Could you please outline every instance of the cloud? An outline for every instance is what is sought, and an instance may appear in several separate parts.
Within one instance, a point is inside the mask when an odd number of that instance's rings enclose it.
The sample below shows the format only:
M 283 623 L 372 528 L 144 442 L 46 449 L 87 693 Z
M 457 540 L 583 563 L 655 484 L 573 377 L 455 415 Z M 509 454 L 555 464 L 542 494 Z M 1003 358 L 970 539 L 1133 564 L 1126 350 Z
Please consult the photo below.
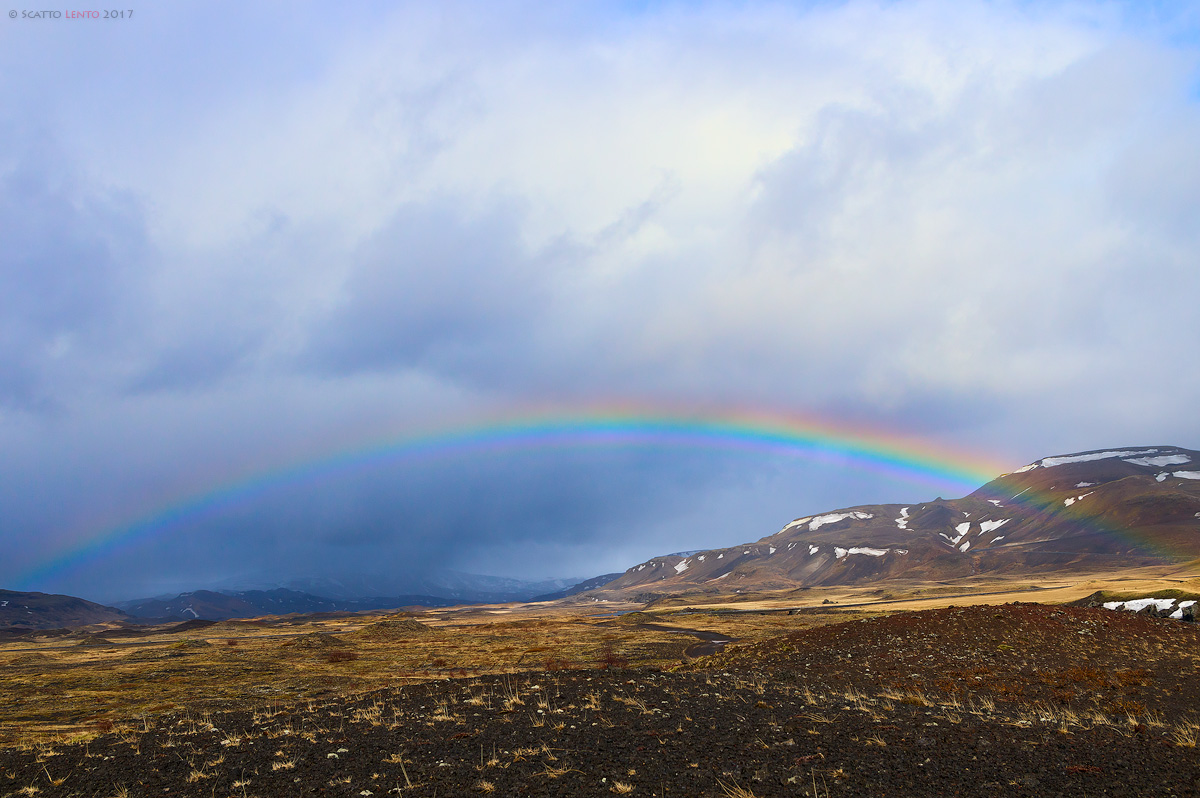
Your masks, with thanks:
M 56 407 L 62 395 L 79 389 L 81 379 L 91 378 L 88 360 L 108 357 L 127 342 L 137 322 L 133 319 L 147 242 L 137 202 L 123 192 L 107 192 L 90 187 L 71 167 L 70 159 L 55 147 L 52 139 L 32 141 L 14 135 L 9 141 L 17 150 L 0 169 L 0 235 L 6 243 L 0 255 L 0 404 L 27 409 Z
M 384 436 L 522 407 L 614 401 L 795 410 L 907 431 L 1021 462 L 1065 450 L 1194 439 L 1198 383 L 1190 347 L 1198 335 L 1199 170 L 1196 12 L 1115 4 L 848 3 L 754 5 L 703 3 L 623 9 L 583 2 L 545 11 L 523 4 L 327 8 L 184 4 L 97 36 L 80 28 L 27 26 L 0 59 L 5 149 L 0 162 L 0 433 L 18 489 L 4 494 L 2 511 L 49 551 L 221 481 Z M 395 482 L 370 475 L 246 507 L 243 515 L 127 553 L 146 570 L 222 566 L 202 542 L 219 540 L 250 563 L 304 567 L 374 554 L 389 560 L 493 561 L 516 573 L 542 554 L 564 568 L 597 560 L 598 545 L 633 556 L 645 547 L 692 548 L 684 539 L 748 534 L 734 522 L 757 506 L 792 516 L 888 494 L 896 487 L 851 476 L 823 491 L 820 472 L 722 461 L 695 468 L 677 458 L 526 462 L 507 468 L 472 462 Z M 487 515 L 488 538 L 469 523 Z
M 340 299 L 327 316 L 312 327 L 311 356 L 321 369 L 339 374 L 358 370 L 427 366 L 437 370 L 484 369 L 489 353 L 520 345 L 547 301 L 536 261 L 529 259 L 520 244 L 518 223 L 510 209 L 492 207 L 486 217 L 464 219 L 458 210 L 435 202 L 401 208 L 392 221 L 357 249 L 340 291 Z

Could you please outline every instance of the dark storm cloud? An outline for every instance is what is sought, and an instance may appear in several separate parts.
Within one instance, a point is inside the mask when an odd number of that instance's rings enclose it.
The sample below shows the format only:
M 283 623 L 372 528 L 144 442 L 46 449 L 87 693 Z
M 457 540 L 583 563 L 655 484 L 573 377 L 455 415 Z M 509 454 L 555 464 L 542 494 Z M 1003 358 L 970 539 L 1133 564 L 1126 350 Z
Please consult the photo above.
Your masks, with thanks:
M 438 372 L 487 371 L 489 360 L 516 346 L 527 346 L 528 330 L 536 324 L 547 301 L 544 267 L 527 256 L 519 243 L 519 219 L 512 208 L 491 207 L 481 216 L 469 217 L 446 201 L 402 206 L 391 220 L 356 250 L 339 293 L 339 300 L 328 316 L 313 324 L 310 359 L 324 371 L 338 373 L 368 369 L 426 366 Z
M 746 475 L 763 473 L 762 466 L 736 457 L 639 451 L 530 453 L 484 460 L 467 457 L 376 469 L 310 484 L 283 486 L 249 502 L 163 528 L 148 539 L 106 554 L 103 567 L 72 575 L 75 584 L 89 595 L 116 598 L 147 582 L 140 574 L 151 574 L 159 587 L 171 582 L 183 589 L 200 575 L 213 581 L 224 576 L 265 579 L 365 573 L 386 575 L 398 592 L 406 579 L 446 567 L 538 573 L 530 551 L 549 541 L 568 551 L 589 546 L 624 549 L 631 531 L 689 516 L 696 537 L 730 532 L 711 528 L 712 519 L 695 518 L 697 489 L 752 491 Z M 774 524 L 779 503 L 765 516 Z M 570 558 L 554 565 L 570 569 Z
M 131 197 L 97 191 L 71 169 L 70 161 L 50 140 L 26 141 L 14 136 L 15 152 L 8 153 L 9 164 L 0 166 L 0 328 L 0 404 L 27 409 L 53 407 L 59 402 L 58 391 L 72 392 L 89 369 L 88 360 L 110 358 L 117 347 L 128 342 L 138 302 L 139 268 L 145 256 L 145 236 L 140 212 Z

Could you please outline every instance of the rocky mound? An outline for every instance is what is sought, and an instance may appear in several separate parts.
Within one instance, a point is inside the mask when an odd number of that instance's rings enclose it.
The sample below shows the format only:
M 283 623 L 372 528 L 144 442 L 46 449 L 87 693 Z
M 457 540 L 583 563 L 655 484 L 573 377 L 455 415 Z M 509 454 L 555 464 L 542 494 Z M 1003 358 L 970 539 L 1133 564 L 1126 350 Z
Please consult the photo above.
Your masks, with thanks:
M 163 631 L 166 633 L 181 633 L 203 629 L 214 626 L 217 622 L 211 620 L 193 619 L 169 627 Z
M 78 647 L 105 647 L 114 645 L 114 642 L 104 637 L 88 635 L 79 640 L 75 645 Z
M 344 648 L 346 644 L 333 635 L 321 632 L 312 632 L 286 641 L 280 646 L 299 651 L 320 651 L 338 648 Z
M 1099 591 L 1072 603 L 1072 606 L 1101 607 L 1111 610 L 1150 614 L 1160 617 L 1192 622 L 1197 621 L 1197 610 L 1200 594 L 1172 589 L 1167 589 L 1144 593 L 1119 593 L 1108 591 Z
M 349 634 L 348 638 L 366 641 L 382 642 L 401 641 L 424 637 L 439 635 L 441 631 L 425 625 L 415 620 L 408 618 L 386 620 L 371 624 Z
M 1200 694 L 1192 688 L 1196 675 L 1194 652 L 1200 647 L 1200 626 L 1150 616 L 1091 608 L 1017 603 L 997 606 L 983 605 L 899 613 L 891 616 L 811 628 L 753 644 L 731 645 L 719 654 L 699 660 L 690 667 L 782 674 L 789 679 L 819 683 L 833 689 L 924 691 L 961 696 L 983 696 L 1001 704 L 1038 703 L 1080 711 L 1139 714 L 1149 708 L 1172 717 L 1200 716 Z
M 40 652 L 32 652 L 19 655 L 9 660 L 8 665 L 13 666 L 36 664 L 44 664 L 56 661 L 53 657 Z

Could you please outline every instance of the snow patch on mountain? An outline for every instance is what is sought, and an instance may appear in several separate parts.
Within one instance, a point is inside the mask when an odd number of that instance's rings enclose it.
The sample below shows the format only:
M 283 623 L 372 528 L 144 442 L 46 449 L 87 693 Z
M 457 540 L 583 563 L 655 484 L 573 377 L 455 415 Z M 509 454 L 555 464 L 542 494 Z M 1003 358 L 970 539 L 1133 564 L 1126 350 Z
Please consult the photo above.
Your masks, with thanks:
M 1139 612 L 1149 606 L 1153 606 L 1158 610 L 1170 609 L 1174 604 L 1176 600 L 1169 598 L 1162 599 L 1150 598 L 1144 598 L 1142 599 L 1136 599 L 1123 602 L 1118 601 L 1110 602 L 1106 602 L 1102 605 L 1107 609 L 1114 610 L 1123 609 L 1127 611 Z
M 878 557 L 883 556 L 888 553 L 891 549 L 877 549 L 866 547 L 853 547 L 846 549 L 838 547 L 834 547 L 834 551 L 836 559 L 842 559 L 849 555 L 864 555 Z
M 1176 454 L 1174 455 L 1164 455 L 1155 457 L 1135 458 L 1125 458 L 1125 462 L 1138 465 L 1160 467 L 1170 465 L 1184 464 L 1191 462 L 1190 457 L 1182 454 Z
M 794 527 L 802 525 L 809 522 L 812 518 L 811 516 L 799 518 L 794 520 L 781 529 L 781 533 L 793 528 Z
M 1053 467 L 1066 464 L 1099 460 L 1119 457 L 1123 458 L 1140 455 L 1152 455 L 1157 453 L 1159 449 L 1149 449 L 1149 450 L 1127 451 L 1106 451 L 1075 455 L 1045 458 L 1039 462 L 1044 467 Z
M 813 517 L 809 523 L 809 531 L 815 531 L 825 525 L 839 522 L 847 519 L 864 520 L 874 518 L 873 514 L 855 511 L 844 513 L 834 513 Z
M 952 537 L 943 532 L 938 534 L 949 541 L 951 545 L 957 546 L 969 531 L 971 524 L 969 521 L 956 525 L 955 530 L 959 535 Z
M 1130 612 L 1140 612 L 1146 608 L 1153 607 L 1155 611 L 1160 613 L 1175 608 L 1167 617 L 1178 620 L 1182 620 L 1184 616 L 1184 609 L 1191 607 L 1197 603 L 1195 600 L 1180 601 L 1177 606 L 1172 598 L 1160 599 L 1149 597 L 1125 601 L 1114 601 L 1106 602 L 1101 606 L 1110 610 L 1122 610 Z

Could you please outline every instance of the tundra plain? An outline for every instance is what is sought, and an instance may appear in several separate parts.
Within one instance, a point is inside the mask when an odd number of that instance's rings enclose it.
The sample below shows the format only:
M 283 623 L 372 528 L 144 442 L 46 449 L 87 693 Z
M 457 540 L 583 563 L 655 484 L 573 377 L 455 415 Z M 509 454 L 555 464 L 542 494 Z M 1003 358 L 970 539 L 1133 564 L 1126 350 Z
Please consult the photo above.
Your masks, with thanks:
M 668 598 L 645 604 L 583 601 L 462 607 L 398 613 L 282 617 L 144 627 L 116 626 L 12 636 L 0 646 L 1 795 L 281 794 L 285 786 L 305 794 L 479 794 L 808 795 L 1070 793 L 1105 783 L 1110 794 L 1137 794 L 1200 784 L 1194 749 L 1200 732 L 1200 701 L 1189 686 L 1200 673 L 1200 632 L 1193 623 L 1068 605 L 1098 592 L 1131 597 L 1166 591 L 1200 596 L 1200 574 L 1194 564 L 1029 579 L 1001 578 L 824 588 L 768 594 Z

